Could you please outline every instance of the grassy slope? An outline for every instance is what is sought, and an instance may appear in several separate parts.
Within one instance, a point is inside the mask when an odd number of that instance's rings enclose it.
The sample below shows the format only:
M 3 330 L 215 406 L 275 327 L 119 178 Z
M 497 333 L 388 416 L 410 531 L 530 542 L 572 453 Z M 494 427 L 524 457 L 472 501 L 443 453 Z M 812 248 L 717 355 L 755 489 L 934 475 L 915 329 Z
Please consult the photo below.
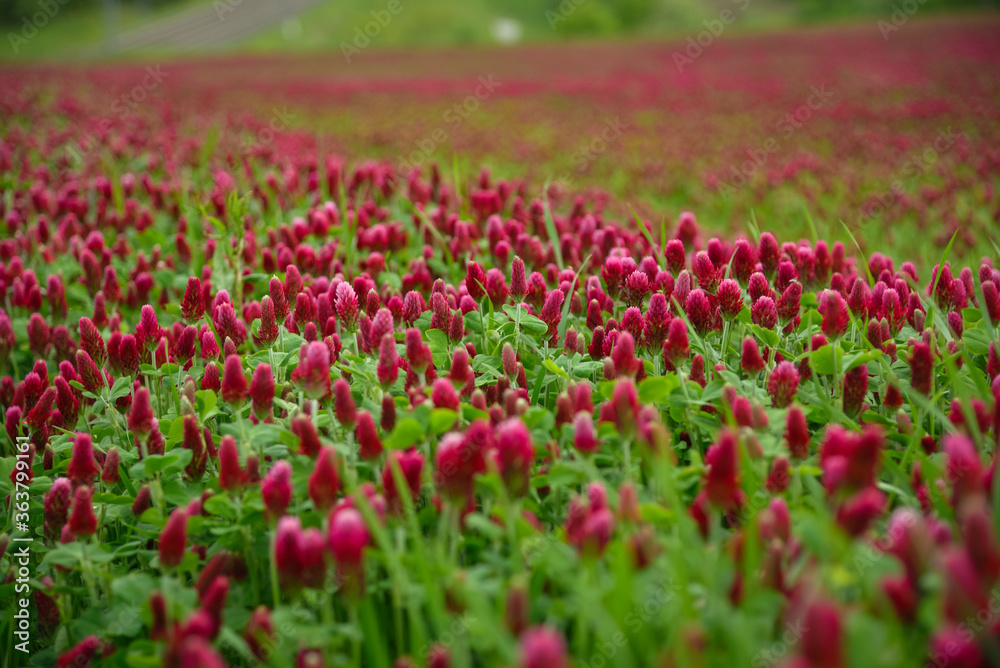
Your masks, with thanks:
M 521 24 L 523 41 L 547 41 L 582 36 L 610 37 L 628 35 L 643 37 L 688 36 L 704 28 L 704 22 L 717 19 L 725 9 L 734 12 L 736 30 L 771 29 L 791 25 L 802 20 L 846 20 L 887 15 L 891 10 L 879 7 L 883 0 L 853 0 L 835 11 L 826 6 L 817 10 L 808 0 L 627 0 L 588 0 L 577 5 L 570 0 L 501 0 L 399 0 L 402 8 L 371 42 L 377 48 L 432 47 L 495 43 L 490 29 L 497 18 L 512 18 Z M 328 0 L 304 14 L 294 26 L 275 25 L 240 46 L 257 51 L 338 49 L 342 42 L 349 42 L 372 18 L 371 11 L 385 10 L 390 0 Z M 73 59 L 79 53 L 100 44 L 104 37 L 104 18 L 98 7 L 73 10 L 69 5 L 16 52 L 9 46 L 0 49 L 0 60 Z M 122 7 L 121 28 L 127 30 L 150 20 L 199 5 L 210 4 L 210 0 L 178 0 L 144 13 L 127 3 Z M 630 20 L 626 6 L 641 6 L 637 13 L 646 17 L 640 21 Z M 925 0 L 921 14 L 927 14 L 935 0 Z M 576 8 L 559 16 L 559 6 Z M 3 28 L 5 33 L 18 30 L 17 26 Z

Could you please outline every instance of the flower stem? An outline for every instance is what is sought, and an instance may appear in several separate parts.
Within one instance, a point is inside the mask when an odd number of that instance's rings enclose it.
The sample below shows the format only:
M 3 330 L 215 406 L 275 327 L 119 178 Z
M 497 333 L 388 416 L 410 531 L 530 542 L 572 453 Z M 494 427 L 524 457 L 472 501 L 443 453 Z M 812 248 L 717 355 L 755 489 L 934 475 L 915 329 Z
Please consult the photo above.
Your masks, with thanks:
M 276 528 L 272 525 L 269 566 L 269 570 L 272 599 L 272 608 L 276 608 L 280 603 L 280 594 L 279 581 L 277 569 L 276 552 L 276 543 L 277 541 Z

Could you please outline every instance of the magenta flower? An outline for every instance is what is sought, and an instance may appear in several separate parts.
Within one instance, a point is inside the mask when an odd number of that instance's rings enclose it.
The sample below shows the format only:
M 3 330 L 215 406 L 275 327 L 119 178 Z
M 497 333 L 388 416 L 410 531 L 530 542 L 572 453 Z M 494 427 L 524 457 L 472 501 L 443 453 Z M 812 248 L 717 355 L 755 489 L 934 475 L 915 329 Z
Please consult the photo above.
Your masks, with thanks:
M 249 393 L 251 400 L 252 411 L 259 420 L 265 420 L 271 417 L 275 388 L 275 382 L 270 364 L 262 363 L 256 367 L 250 384 Z
M 714 322 L 714 314 L 708 298 L 704 292 L 700 289 L 694 289 L 688 295 L 684 304 L 685 311 L 691 324 L 697 333 L 703 336 L 712 330 Z
M 276 463 L 261 482 L 261 494 L 269 517 L 275 519 L 282 516 L 290 503 L 292 496 L 292 489 L 291 478 L 292 470 L 288 462 L 281 460 Z
M 330 352 L 328 347 L 324 342 L 315 341 L 303 345 L 300 350 L 298 365 L 291 375 L 292 382 L 310 399 L 321 400 L 329 396 L 331 392 L 330 363 Z
M 494 460 L 510 495 L 516 498 L 526 495 L 530 478 L 532 465 L 534 461 L 534 451 L 529 430 L 519 418 L 511 418 L 499 424 L 496 430 L 496 447 L 493 451 Z
M 153 350 L 158 345 L 160 337 L 160 329 L 154 308 L 151 305 L 147 304 L 141 308 L 140 321 L 136 327 L 135 334 L 136 341 L 139 348 L 149 351 Z
M 778 314 L 774 301 L 769 296 L 762 296 L 753 303 L 751 311 L 752 322 L 757 325 L 765 329 L 773 330 L 777 324 Z
M 821 330 L 829 339 L 837 339 L 845 334 L 849 321 L 849 315 L 843 298 L 837 291 L 827 290 L 822 294 L 819 311 L 822 317 Z
M 768 392 L 772 399 L 772 404 L 777 408 L 787 407 L 795 396 L 800 380 L 800 374 L 793 364 L 786 361 L 778 364 L 772 372 L 768 382 Z
M 726 279 L 719 283 L 716 294 L 718 299 L 722 315 L 729 320 L 737 317 L 744 307 L 742 291 L 738 283 L 732 279 Z
M 221 398 L 228 403 L 237 406 L 245 401 L 249 393 L 249 387 L 243 371 L 242 362 L 238 355 L 233 354 L 226 358 L 222 377 L 220 393 Z
M 184 509 L 178 506 L 171 514 L 159 538 L 159 558 L 161 566 L 170 568 L 178 566 L 182 560 L 186 549 L 187 541 L 187 524 L 188 516 Z
M 557 631 L 544 627 L 535 627 L 527 629 L 522 635 L 520 642 L 520 668 L 566 668 L 568 664 L 566 645 L 563 638 Z

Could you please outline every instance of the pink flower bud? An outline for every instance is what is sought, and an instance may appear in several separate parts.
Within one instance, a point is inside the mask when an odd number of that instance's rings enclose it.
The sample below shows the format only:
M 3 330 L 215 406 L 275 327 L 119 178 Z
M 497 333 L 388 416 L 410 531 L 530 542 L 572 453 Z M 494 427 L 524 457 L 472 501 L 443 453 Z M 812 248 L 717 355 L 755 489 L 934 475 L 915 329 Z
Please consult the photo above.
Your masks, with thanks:
M 789 406 L 797 391 L 800 379 L 800 374 L 793 364 L 787 361 L 779 363 L 771 374 L 768 383 L 768 392 L 772 399 L 773 407 L 782 408 Z
M 826 290 L 821 297 L 819 311 L 822 316 L 821 330 L 829 339 L 837 339 L 846 333 L 849 317 L 846 305 L 840 293 L 832 290 Z
M 377 366 L 377 375 L 380 383 L 383 389 L 387 389 L 393 385 L 398 378 L 399 368 L 398 364 L 399 360 L 396 348 L 396 344 L 392 334 L 386 333 L 381 337 L 379 347 L 379 358 Z
M 713 327 L 714 314 L 710 303 L 705 293 L 700 289 L 694 289 L 687 296 L 684 303 L 684 309 L 691 324 L 700 335 L 704 335 L 711 331 Z
M 912 345 L 909 359 L 911 374 L 911 387 L 925 396 L 930 396 L 933 384 L 934 364 L 933 354 L 929 345 L 921 340 Z
M 92 502 L 93 489 L 88 486 L 78 486 L 75 491 L 67 525 L 71 533 L 78 538 L 86 538 L 93 534 L 97 531 L 97 519 L 93 511 Z
M 350 384 L 342 378 L 333 383 L 334 403 L 334 409 L 337 420 L 345 429 L 352 429 L 357 419 L 357 410 L 355 402 L 351 392 Z
M 732 279 L 725 279 L 718 285 L 717 294 L 722 314 L 725 318 L 730 319 L 737 317 L 744 307 L 742 291 L 738 283 Z
M 752 376 L 763 371 L 766 365 L 760 353 L 756 340 L 751 336 L 746 336 L 742 344 L 741 365 L 742 370 L 749 375 Z
M 685 248 L 683 242 L 677 239 L 672 239 L 667 242 L 665 253 L 665 258 L 669 271 L 675 275 L 685 269 L 686 261 Z
M 284 513 L 291 501 L 292 496 L 291 473 L 291 467 L 286 461 L 280 460 L 273 466 L 261 483 L 261 493 L 269 518 L 274 519 L 281 517 Z
M 669 323 L 667 337 L 663 346 L 663 355 L 668 369 L 673 369 L 674 367 L 687 359 L 690 353 L 689 342 L 686 323 L 681 318 L 674 318 Z
M 243 634 L 243 638 L 254 657 L 262 661 L 269 658 L 271 649 L 274 645 L 275 630 L 271 620 L 270 611 L 266 606 L 262 605 L 254 609 L 251 615 Z
M 56 479 L 44 497 L 44 524 L 46 535 L 52 537 L 58 536 L 66 523 L 73 493 L 72 485 L 69 479 L 60 477 Z
M 408 488 L 408 492 L 414 501 L 419 497 L 424 460 L 423 456 L 413 447 L 405 451 L 393 450 L 389 455 L 382 476 L 382 481 L 385 498 L 390 512 L 397 514 L 401 513 L 403 507 L 397 486 L 393 468 L 398 465 Z
M 565 668 L 569 665 L 565 642 L 562 637 L 557 631 L 544 627 L 534 627 L 527 630 L 522 634 L 520 642 L 520 668 Z
M 770 275 L 774 273 L 777 268 L 780 255 L 780 249 L 777 241 L 772 233 L 768 232 L 764 232 L 760 235 L 759 246 L 759 259 L 765 274 Z
M 266 363 L 261 363 L 255 369 L 249 389 L 253 413 L 260 420 L 268 419 L 272 414 L 272 407 L 275 389 L 275 382 L 270 365 Z
M 359 445 L 359 456 L 364 460 L 368 461 L 377 460 L 381 455 L 383 451 L 383 446 L 378 434 L 374 420 L 370 412 L 363 410 L 358 412 L 355 436 Z
M 797 406 L 792 406 L 789 410 L 786 419 L 786 427 L 785 436 L 788 448 L 793 458 L 800 459 L 806 459 L 809 455 L 810 435 L 807 422 L 804 414 L 801 408 Z
M 752 322 L 757 325 L 766 329 L 773 330 L 777 324 L 778 316 L 777 310 L 774 302 L 771 297 L 766 296 L 762 296 L 755 301 L 751 309 Z
M 489 449 L 493 439 L 492 430 L 488 424 L 476 421 L 470 425 L 464 437 L 457 433 L 446 434 L 441 440 L 437 450 L 435 462 L 435 481 L 440 490 L 457 504 L 465 504 L 472 495 L 474 475 L 485 471 L 484 453 Z
M 224 436 L 221 440 L 218 453 L 219 465 L 219 487 L 224 490 L 239 489 L 244 483 L 244 475 L 240 464 L 238 448 L 235 439 L 231 436 Z
M 103 482 L 109 485 L 115 485 L 119 480 L 120 474 L 119 470 L 120 456 L 119 451 L 116 447 L 112 447 L 108 452 L 105 457 L 101 478 Z
M 129 429 L 139 438 L 145 438 L 150 433 L 156 430 L 156 421 L 150 401 L 150 397 L 148 389 L 144 387 L 140 387 L 135 393 L 127 418 Z
M 345 282 L 343 282 L 337 285 L 335 306 L 339 320 L 344 331 L 351 332 L 356 331 L 359 308 L 358 300 L 355 292 L 351 285 Z
M 204 304 L 202 300 L 202 287 L 200 279 L 196 277 L 190 277 L 187 284 L 181 304 L 182 317 L 189 323 L 194 323 L 201 319 L 204 313 Z
M 579 452 L 586 454 L 595 453 L 599 448 L 599 443 L 591 415 L 585 411 L 577 414 L 574 420 L 574 445 Z
M 480 265 L 474 261 L 470 261 L 467 266 L 467 273 L 465 283 L 466 288 L 470 296 L 477 301 L 481 300 L 485 293 L 485 288 L 487 281 L 486 275 Z
M 446 378 L 437 378 L 434 383 L 431 398 L 435 408 L 444 408 L 455 411 L 459 410 L 460 400 L 451 381 Z
M 369 532 L 360 513 L 352 508 L 344 508 L 331 514 L 328 532 L 328 543 L 337 565 L 338 571 L 342 578 L 355 585 L 360 586 L 360 581 L 363 576 L 363 566 L 364 550 L 369 541 Z
M 155 311 L 151 305 L 147 304 L 141 308 L 140 321 L 135 330 L 135 336 L 138 347 L 147 351 L 151 351 L 158 345 L 160 337 L 160 329 Z
M 335 451 L 330 448 L 322 447 L 319 452 L 313 471 L 310 475 L 308 482 L 308 492 L 316 509 L 322 511 L 328 510 L 336 499 L 340 486 L 337 468 L 337 459 Z
M 725 430 L 720 433 L 718 442 L 708 448 L 705 458 L 705 462 L 708 468 L 706 475 L 704 489 L 708 499 L 714 505 L 728 509 L 741 503 L 743 495 L 739 485 L 740 476 L 736 437 L 732 432 Z
M 510 495 L 515 498 L 523 496 L 527 492 L 532 466 L 534 462 L 534 449 L 532 444 L 530 432 L 519 418 L 511 418 L 501 423 L 496 430 L 496 447 L 493 451 L 497 467 Z
M 855 417 L 861 412 L 867 392 L 869 381 L 869 376 L 867 366 L 863 364 L 846 373 L 843 382 L 843 399 L 844 411 L 848 416 Z
M 82 640 L 70 649 L 60 654 L 56 664 L 56 668 L 88 668 L 101 651 L 102 644 L 99 638 L 95 635 L 89 635 Z
M 80 346 L 90 357 L 98 367 L 103 366 L 107 356 L 104 339 L 101 335 L 91 319 L 87 317 L 81 317 L 79 321 L 80 337 Z
M 66 475 L 72 482 L 74 487 L 91 485 L 100 471 L 95 460 L 92 442 L 90 435 L 79 431 L 74 437 L 72 452 Z
M 703 251 L 699 251 L 695 255 L 693 262 L 693 272 L 697 279 L 699 287 L 709 292 L 714 292 L 718 286 L 719 282 L 719 277 L 715 267 L 707 252 Z

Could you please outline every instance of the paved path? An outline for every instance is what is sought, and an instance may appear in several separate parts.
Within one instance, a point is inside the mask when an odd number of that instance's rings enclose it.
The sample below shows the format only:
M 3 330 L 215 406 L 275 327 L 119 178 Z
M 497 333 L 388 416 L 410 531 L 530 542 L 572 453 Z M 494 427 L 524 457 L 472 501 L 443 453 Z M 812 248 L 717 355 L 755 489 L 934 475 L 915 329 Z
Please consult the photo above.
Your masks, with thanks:
M 131 29 L 119 34 L 112 44 L 84 55 L 91 57 L 109 53 L 126 53 L 145 48 L 163 48 L 180 51 L 200 51 L 216 49 L 235 43 L 273 26 L 314 6 L 324 0 L 215 0 L 209 3 L 170 15 L 158 18 L 143 26 Z

